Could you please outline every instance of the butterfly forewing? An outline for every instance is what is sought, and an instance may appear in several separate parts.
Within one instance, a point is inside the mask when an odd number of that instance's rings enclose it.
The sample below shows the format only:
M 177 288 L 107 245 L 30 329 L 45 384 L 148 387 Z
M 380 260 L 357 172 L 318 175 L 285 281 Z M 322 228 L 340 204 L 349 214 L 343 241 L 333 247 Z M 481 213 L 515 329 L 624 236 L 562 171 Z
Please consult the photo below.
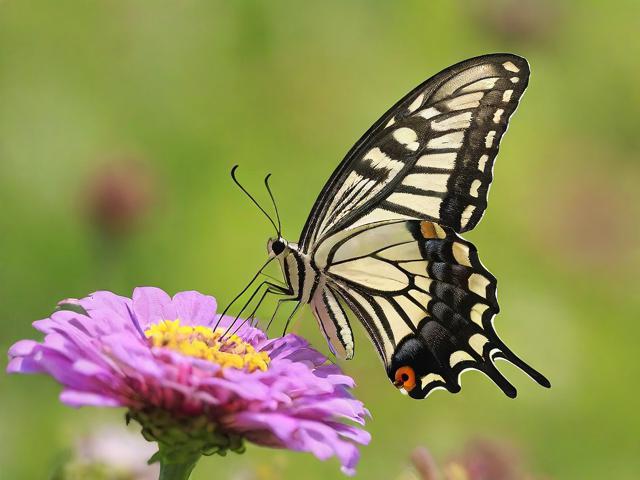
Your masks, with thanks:
M 426 219 L 460 232 L 472 229 L 479 221 L 486 209 L 488 192 L 492 177 L 492 169 L 502 135 L 528 83 L 529 69 L 526 60 L 515 55 L 497 54 L 464 61 L 436 75 L 412 91 L 386 113 L 351 150 L 334 173 L 315 204 L 300 240 L 302 251 L 310 251 L 318 240 L 345 229 L 380 221 L 410 219 Z

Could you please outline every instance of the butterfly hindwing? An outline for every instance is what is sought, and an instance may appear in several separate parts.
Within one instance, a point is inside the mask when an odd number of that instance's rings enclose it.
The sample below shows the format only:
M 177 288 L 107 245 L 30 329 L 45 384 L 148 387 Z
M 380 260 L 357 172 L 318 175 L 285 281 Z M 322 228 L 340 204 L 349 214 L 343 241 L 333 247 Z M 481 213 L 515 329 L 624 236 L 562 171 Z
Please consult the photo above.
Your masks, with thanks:
M 337 296 L 330 287 L 326 287 L 318 289 L 310 303 L 314 315 L 318 321 L 321 331 L 325 337 L 333 354 L 340 358 L 347 359 L 352 359 L 354 352 L 354 345 L 353 334 L 345 311 L 339 301 Z
M 486 208 L 488 191 L 492 180 L 492 169 L 500 141 L 527 85 L 529 73 L 528 64 L 523 58 L 508 54 L 495 54 L 470 59 L 448 68 L 417 87 L 383 115 L 349 152 L 321 193 L 304 228 L 300 243 L 302 251 L 310 251 L 317 242 L 344 229 L 381 221 L 408 219 L 424 219 L 463 232 L 471 229 L 478 223 Z
M 334 241 L 327 239 L 318 251 L 317 262 L 326 269 L 328 287 L 351 308 L 369 333 L 382 359 L 391 380 L 396 381 L 397 371 L 409 367 L 415 376 L 415 385 L 408 393 L 415 398 L 423 398 L 436 388 L 441 387 L 453 392 L 460 391 L 459 376 L 465 369 L 475 369 L 487 374 L 508 396 L 515 396 L 515 388 L 499 373 L 494 364 L 495 357 L 505 358 L 539 381 L 547 381 L 504 346 L 493 329 L 492 320 L 499 309 L 496 297 L 496 279 L 480 262 L 475 247 L 452 230 L 427 221 L 396 221 L 362 226 L 346 232 Z M 352 332 L 348 329 L 347 340 L 352 339 Z

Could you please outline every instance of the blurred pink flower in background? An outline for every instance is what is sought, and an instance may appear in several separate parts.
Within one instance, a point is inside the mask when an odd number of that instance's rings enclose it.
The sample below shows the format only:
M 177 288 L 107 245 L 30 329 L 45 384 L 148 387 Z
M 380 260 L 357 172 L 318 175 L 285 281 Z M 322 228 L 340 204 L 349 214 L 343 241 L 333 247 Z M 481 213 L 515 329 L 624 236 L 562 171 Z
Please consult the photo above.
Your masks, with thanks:
M 417 447 L 412 452 L 410 458 L 419 479 L 424 480 L 435 480 L 440 478 L 437 465 L 429 451 L 424 447 Z
M 146 460 L 153 455 L 156 449 L 152 443 L 147 442 L 139 435 L 124 428 L 111 425 L 104 425 L 97 428 L 91 433 L 78 439 L 75 444 L 70 457 L 60 468 L 54 476 L 54 480 L 156 480 L 159 474 L 159 464 L 148 465 Z
M 558 164 L 553 175 L 548 178 L 546 188 L 547 194 L 537 201 L 537 208 L 532 208 L 527 225 L 530 244 L 555 265 L 567 271 L 581 272 L 618 281 L 623 274 L 635 279 L 636 269 L 633 260 L 638 258 L 640 238 L 637 222 L 631 221 L 640 215 L 640 205 L 637 201 L 637 165 L 629 161 L 624 154 L 598 142 L 582 137 L 564 139 L 563 143 L 553 146 L 558 158 L 569 159 Z M 532 202 L 536 193 L 532 192 Z
M 465 448 L 461 454 L 455 456 L 444 466 L 446 480 L 462 480 L 466 477 L 470 480 L 515 480 L 524 478 L 522 460 L 518 451 L 514 446 L 506 443 L 483 439 L 478 439 L 470 442 Z M 465 472 L 464 476 L 459 472 Z
M 106 162 L 94 170 L 87 179 L 82 197 L 82 207 L 88 220 L 104 237 L 113 239 L 118 238 L 130 233 L 140 226 L 156 197 L 156 179 L 149 165 L 140 160 L 133 157 L 129 158 L 124 157 Z
M 478 24 L 483 27 L 489 33 L 499 37 L 503 40 L 523 43 L 527 42 L 539 44 L 541 42 L 549 40 L 553 37 L 564 13 L 561 5 L 551 0 L 487 0 L 475 2 L 464 2 L 464 8 L 470 10 Z
M 535 476 L 527 472 L 519 450 L 514 446 L 506 442 L 483 439 L 477 439 L 468 443 L 463 452 L 452 457 L 439 468 L 427 448 L 418 446 L 411 454 L 410 459 L 414 470 L 405 472 L 398 480 L 533 480 L 541 480 L 545 477 Z

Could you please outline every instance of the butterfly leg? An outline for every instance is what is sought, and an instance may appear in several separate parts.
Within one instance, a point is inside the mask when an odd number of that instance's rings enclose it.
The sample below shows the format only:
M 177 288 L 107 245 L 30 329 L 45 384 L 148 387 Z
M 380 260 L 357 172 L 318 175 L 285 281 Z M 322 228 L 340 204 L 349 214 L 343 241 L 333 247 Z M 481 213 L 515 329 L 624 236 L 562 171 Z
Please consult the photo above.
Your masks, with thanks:
M 279 285 L 275 285 L 270 283 L 266 283 L 267 287 L 262 294 L 249 316 L 243 321 L 243 325 L 247 321 L 254 326 L 252 321 L 254 320 L 257 311 L 265 299 L 268 294 L 280 294 L 278 295 L 286 294 L 290 294 L 289 290 Z M 255 323 L 257 326 L 257 321 Z
M 281 293 L 280 291 L 272 289 L 266 288 L 257 303 L 245 321 L 249 322 L 251 326 L 255 327 L 258 323 L 256 319 L 255 324 L 254 322 L 257 311 L 265 299 L 267 295 L 271 293 L 274 294 Z
M 277 301 L 277 304 L 275 309 L 264 331 L 268 331 L 278 312 L 283 303 L 300 300 L 296 297 L 285 297 L 287 298 L 282 298 Z
M 262 289 L 266 286 L 266 288 L 249 318 L 253 316 L 268 293 L 291 294 L 290 290 L 269 281 L 263 281 L 256 287 L 254 291 L 235 317 L 233 321 L 229 326 L 223 335 L 223 337 L 227 335 L 234 326 L 242 314 Z M 238 331 L 247 320 L 245 319 L 234 331 L 234 333 Z
M 269 293 L 282 293 L 281 290 L 274 289 L 268 286 L 263 292 L 258 301 L 254 307 L 251 312 L 240 324 L 233 332 L 232 334 L 236 334 L 240 328 L 248 322 L 253 328 L 254 326 L 253 321 L 255 317 L 257 311 L 263 302 L 266 297 Z M 262 284 L 254 293 L 247 303 L 248 306 L 252 299 L 262 286 Z
M 290 323 L 295 315 L 299 309 L 300 305 L 301 307 L 301 302 L 298 301 L 298 302 L 292 311 L 287 320 L 284 328 L 282 336 L 286 335 L 288 327 L 289 327 Z M 296 300 L 298 299 L 294 299 L 292 300 Z

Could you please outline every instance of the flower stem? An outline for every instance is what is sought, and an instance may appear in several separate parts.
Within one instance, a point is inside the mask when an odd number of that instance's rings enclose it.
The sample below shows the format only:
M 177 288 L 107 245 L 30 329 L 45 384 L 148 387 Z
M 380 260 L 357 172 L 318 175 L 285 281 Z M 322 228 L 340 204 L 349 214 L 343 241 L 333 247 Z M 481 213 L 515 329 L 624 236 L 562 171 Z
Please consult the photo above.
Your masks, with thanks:
M 164 459 L 161 459 L 160 464 L 160 473 L 159 480 L 188 480 L 194 468 L 200 457 L 200 453 L 180 463 L 174 462 L 168 462 Z

